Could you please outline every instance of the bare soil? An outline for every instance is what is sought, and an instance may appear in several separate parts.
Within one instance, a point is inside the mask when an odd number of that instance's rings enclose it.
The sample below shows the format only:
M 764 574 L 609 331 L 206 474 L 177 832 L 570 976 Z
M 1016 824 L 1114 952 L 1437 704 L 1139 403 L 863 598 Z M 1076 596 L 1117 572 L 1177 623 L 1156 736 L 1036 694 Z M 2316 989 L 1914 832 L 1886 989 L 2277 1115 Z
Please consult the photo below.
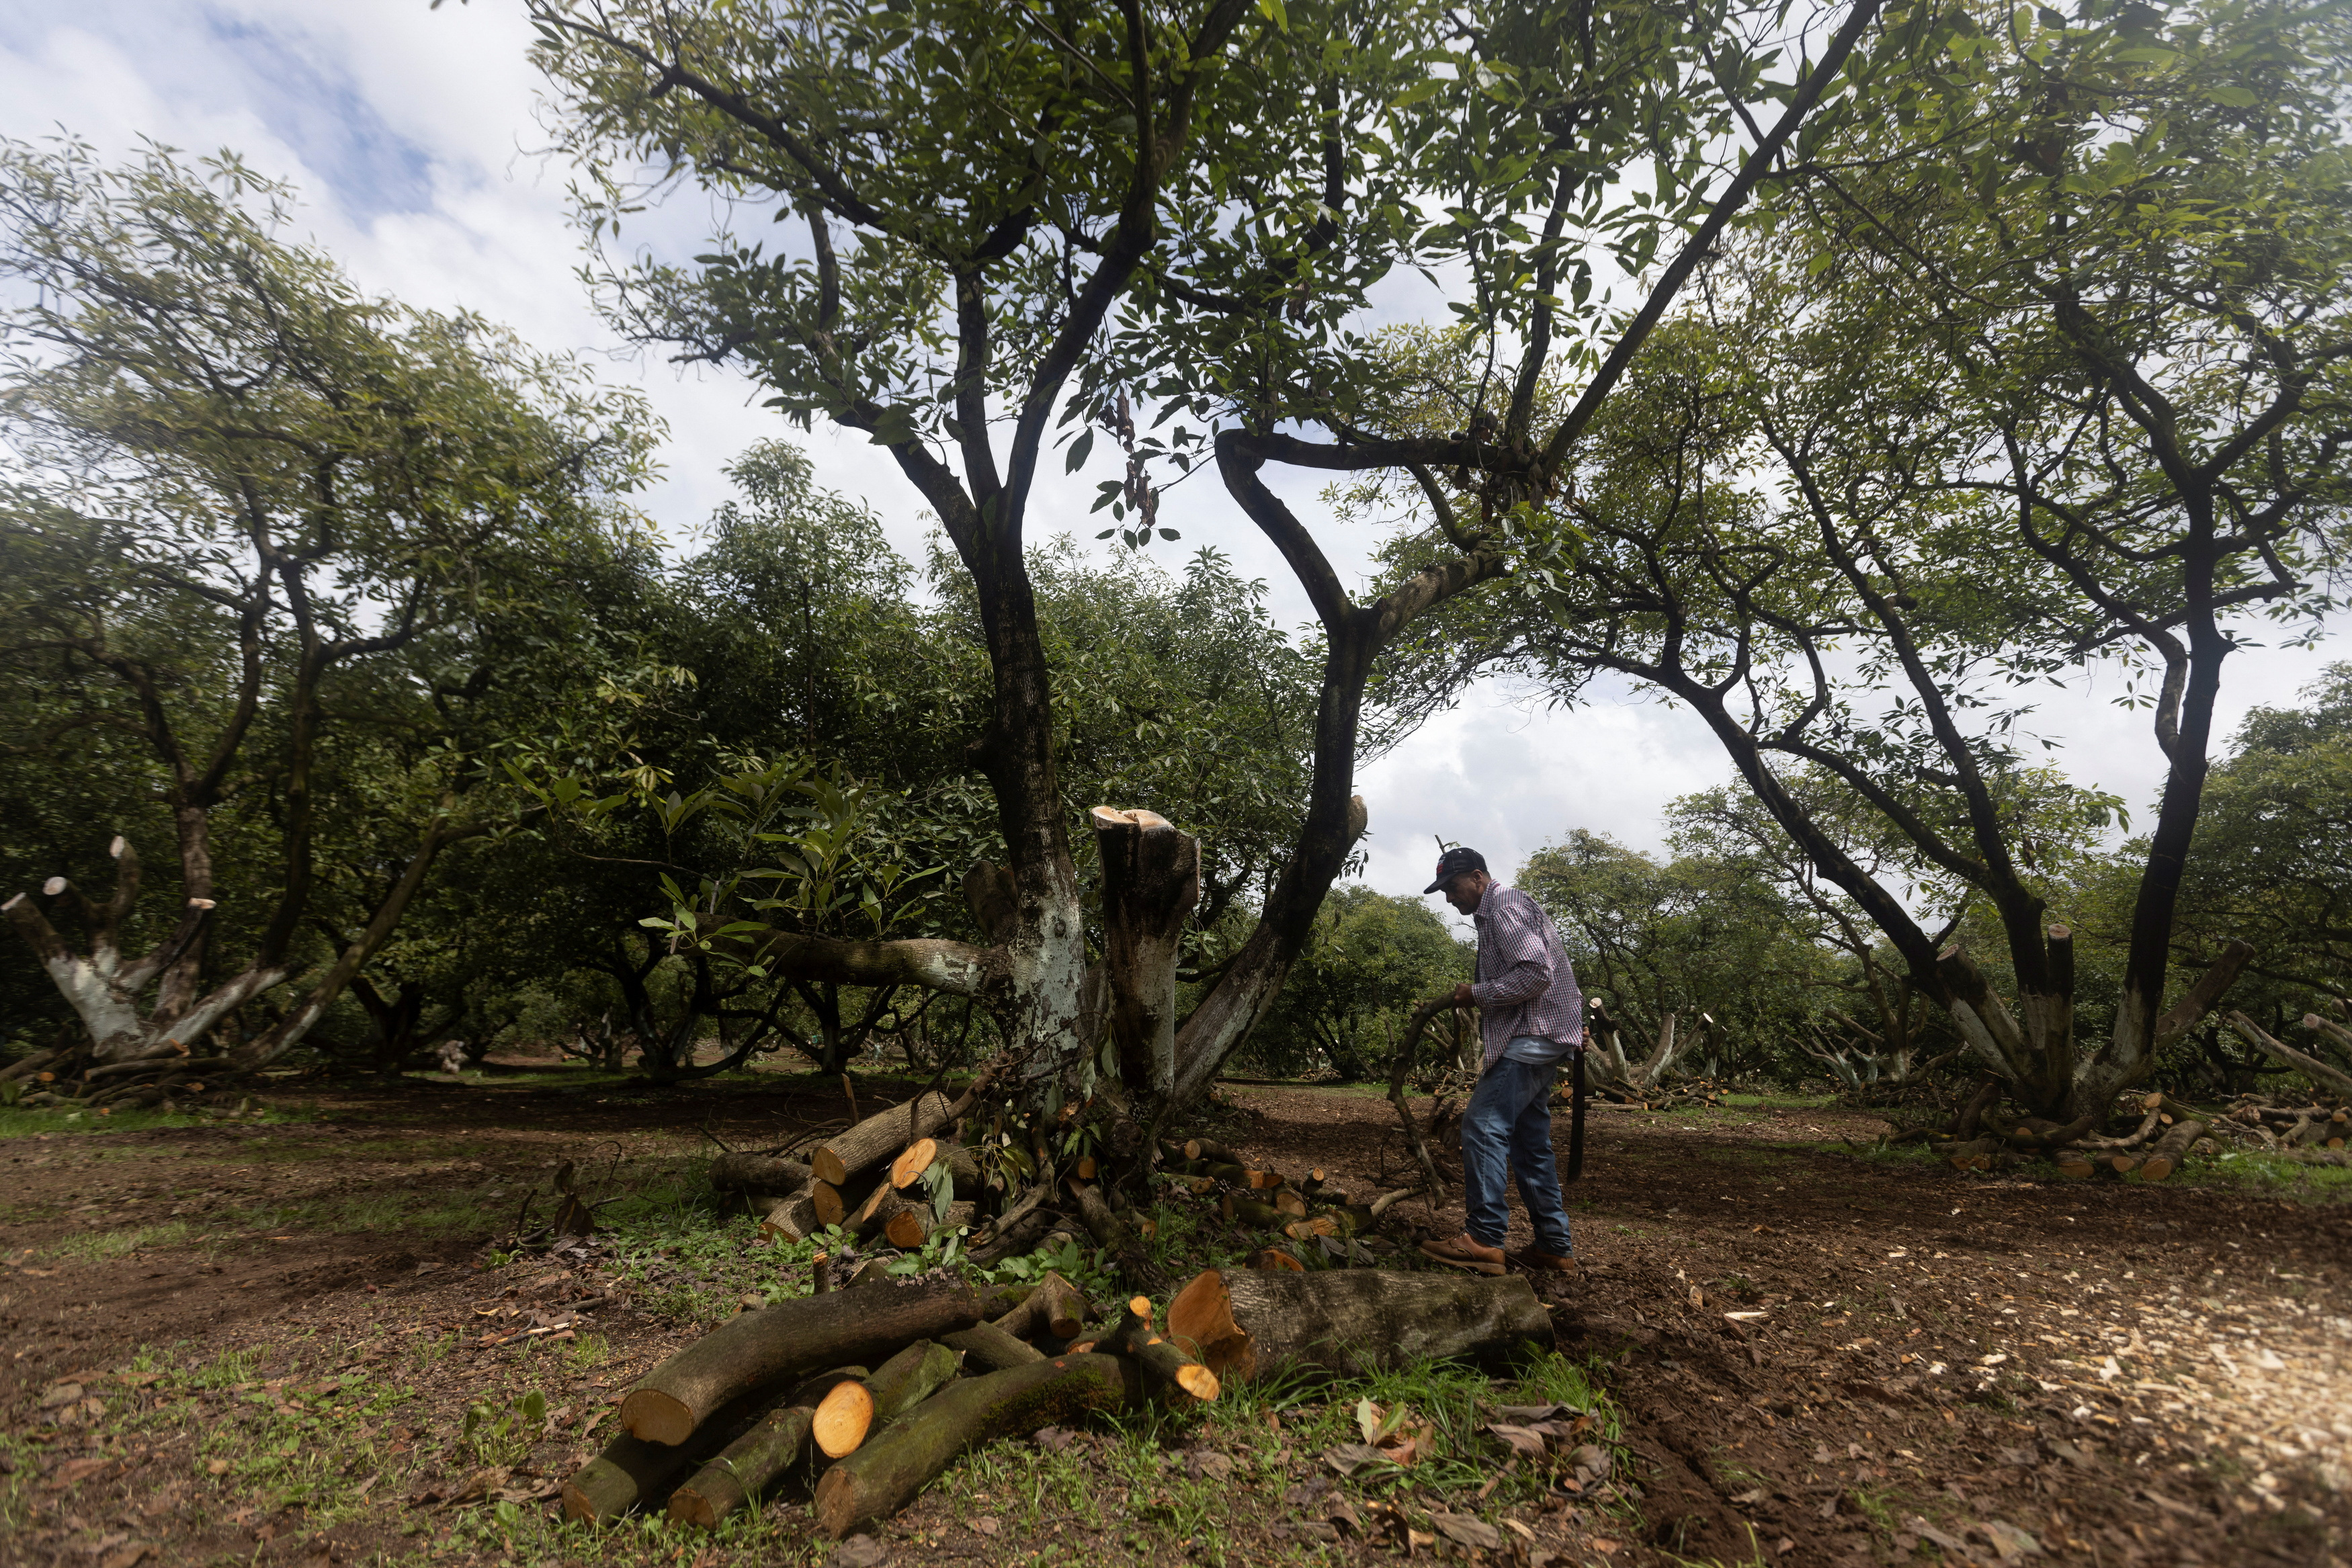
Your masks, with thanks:
M 2220 1186 L 1993 1178 L 1870 1152 L 1884 1124 L 1854 1112 L 1786 1106 L 1666 1114 L 1598 1109 L 1570 1205 L 1586 1275 L 1554 1307 L 1560 1344 L 1605 1395 L 1622 1431 L 1617 1469 L 1580 1492 L 1464 1451 L 1507 1485 L 1448 1491 L 1409 1476 L 1336 1488 L 1319 1445 L 1347 1424 L 1355 1390 L 1308 1390 L 1187 1428 L 1170 1422 L 1003 1448 L 968 1461 L 882 1532 L 873 1549 L 889 1562 L 1350 1561 L 1406 1550 L 1537 1563 L 2345 1563 L 2352 1528 L 2352 1207 Z M 625 1383 L 735 1306 L 734 1275 L 682 1261 L 628 1278 L 611 1252 L 509 1258 L 485 1249 L 558 1159 L 688 1184 L 712 1137 L 753 1145 L 843 1116 L 837 1090 L 733 1082 L 663 1092 L 405 1083 L 381 1091 L 289 1089 L 271 1098 L 311 1121 L 9 1137 L 0 1208 L 0 1563 L 677 1563 L 825 1562 L 835 1549 L 809 1536 L 804 1490 L 709 1540 L 632 1525 L 602 1533 L 552 1524 L 554 1485 L 603 1438 Z M 1391 1107 L 1356 1090 L 1237 1085 L 1226 1136 L 1248 1159 L 1369 1189 L 1406 1165 Z M 1325 1522 L 1346 1495 L 1505 1525 L 1498 1552 L 1362 1524 L 1370 1540 Z M 527 1387 L 550 1405 L 545 1427 L 509 1441 L 496 1426 Z M 1409 1219 L 1451 1234 L 1462 1217 L 1407 1204 Z

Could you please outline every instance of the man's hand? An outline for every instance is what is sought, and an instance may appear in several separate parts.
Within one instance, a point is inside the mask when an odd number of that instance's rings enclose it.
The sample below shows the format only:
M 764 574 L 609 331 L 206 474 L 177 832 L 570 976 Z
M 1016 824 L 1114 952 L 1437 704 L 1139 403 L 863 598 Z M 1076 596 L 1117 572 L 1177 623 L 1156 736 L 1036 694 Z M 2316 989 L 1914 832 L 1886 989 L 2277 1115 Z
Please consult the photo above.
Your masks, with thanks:
M 1454 1003 L 1458 1009 L 1476 1006 L 1473 987 L 1469 984 L 1465 983 L 1455 986 L 1453 995 Z

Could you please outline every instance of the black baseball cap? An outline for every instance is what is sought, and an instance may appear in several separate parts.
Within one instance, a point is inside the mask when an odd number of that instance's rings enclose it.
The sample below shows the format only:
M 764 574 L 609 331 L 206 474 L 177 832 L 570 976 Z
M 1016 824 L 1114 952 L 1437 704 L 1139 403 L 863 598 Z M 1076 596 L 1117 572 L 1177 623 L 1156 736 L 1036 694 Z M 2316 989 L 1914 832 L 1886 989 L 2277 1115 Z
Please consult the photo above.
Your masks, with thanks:
M 1466 847 L 1456 847 L 1444 851 L 1435 867 L 1435 879 L 1424 891 L 1424 894 L 1440 892 L 1448 881 L 1470 871 L 1487 872 L 1487 863 L 1481 853 Z

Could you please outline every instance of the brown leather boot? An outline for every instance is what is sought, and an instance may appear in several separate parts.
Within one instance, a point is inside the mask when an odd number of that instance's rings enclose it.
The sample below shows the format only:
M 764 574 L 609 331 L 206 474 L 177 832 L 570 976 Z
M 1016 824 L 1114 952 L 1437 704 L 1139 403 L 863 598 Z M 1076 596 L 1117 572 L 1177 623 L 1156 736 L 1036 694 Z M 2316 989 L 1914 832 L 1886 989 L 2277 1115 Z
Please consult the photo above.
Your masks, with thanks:
M 1465 1232 L 1451 1239 L 1420 1243 L 1419 1249 L 1424 1255 L 1443 1263 L 1484 1274 L 1499 1276 L 1506 1272 L 1506 1254 L 1502 1249 L 1479 1243 Z
M 1564 1275 L 1572 1278 L 1580 1275 L 1580 1265 L 1574 1257 L 1559 1257 L 1531 1247 L 1524 1249 L 1506 1250 L 1505 1257 L 1508 1264 L 1539 1274 L 1549 1273 Z

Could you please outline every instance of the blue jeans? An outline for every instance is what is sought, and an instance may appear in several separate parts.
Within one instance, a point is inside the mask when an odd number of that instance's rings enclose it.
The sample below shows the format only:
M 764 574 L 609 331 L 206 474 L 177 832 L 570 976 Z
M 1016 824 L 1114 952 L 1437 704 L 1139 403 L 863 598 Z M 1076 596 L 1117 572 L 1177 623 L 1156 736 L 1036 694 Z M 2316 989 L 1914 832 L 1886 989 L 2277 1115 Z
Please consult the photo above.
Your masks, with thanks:
M 1557 1257 L 1574 1256 L 1551 1139 L 1549 1101 L 1559 1063 L 1532 1064 L 1505 1058 L 1481 1075 L 1465 1113 L 1462 1132 L 1467 1228 L 1473 1239 L 1486 1246 L 1502 1247 L 1508 1226 L 1507 1186 L 1514 1172 L 1533 1228 L 1535 1248 Z

